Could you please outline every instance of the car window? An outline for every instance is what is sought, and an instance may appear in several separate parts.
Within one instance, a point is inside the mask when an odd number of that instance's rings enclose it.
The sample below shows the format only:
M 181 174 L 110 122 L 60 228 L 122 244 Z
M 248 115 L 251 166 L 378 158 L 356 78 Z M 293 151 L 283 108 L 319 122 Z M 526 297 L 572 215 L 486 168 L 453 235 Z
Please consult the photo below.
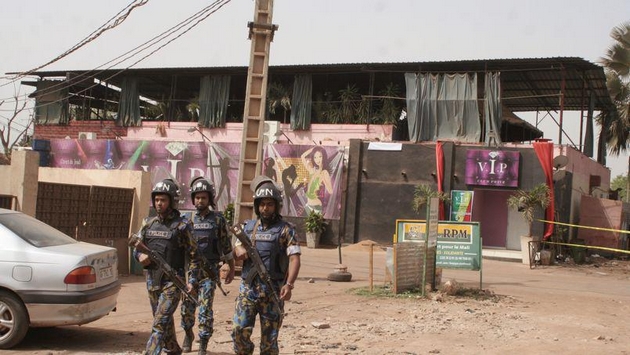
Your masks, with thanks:
M 24 214 L 17 214 L 12 213 L 8 214 L 0 214 L 0 224 L 1 224 L 29 243 L 37 247 L 44 247 L 76 243 L 77 241 L 58 230 L 34 218 Z

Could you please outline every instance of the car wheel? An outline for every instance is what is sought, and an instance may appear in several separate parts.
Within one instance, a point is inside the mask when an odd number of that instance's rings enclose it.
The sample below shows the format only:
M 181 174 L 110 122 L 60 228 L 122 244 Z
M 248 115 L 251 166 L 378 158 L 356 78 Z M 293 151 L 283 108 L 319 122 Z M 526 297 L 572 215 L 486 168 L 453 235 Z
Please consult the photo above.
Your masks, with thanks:
M 4 291 L 0 291 L 0 349 L 8 349 L 13 347 L 22 341 L 29 329 L 29 323 L 27 311 L 20 299 L 8 292 Z

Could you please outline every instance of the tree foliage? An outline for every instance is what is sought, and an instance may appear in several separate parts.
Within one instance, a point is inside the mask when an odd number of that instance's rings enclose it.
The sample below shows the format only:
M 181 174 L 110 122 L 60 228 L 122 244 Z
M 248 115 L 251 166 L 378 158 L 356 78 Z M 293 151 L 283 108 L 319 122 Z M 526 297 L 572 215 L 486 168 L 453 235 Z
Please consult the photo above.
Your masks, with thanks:
M 444 192 L 440 192 L 433 189 L 430 185 L 424 184 L 418 184 L 415 188 L 414 193 L 414 197 L 412 203 L 412 209 L 417 213 L 421 215 L 426 212 L 426 208 L 428 208 L 428 204 L 432 198 L 436 197 L 444 202 L 448 202 L 449 198 Z
M 523 214 L 524 219 L 528 222 L 529 231 L 530 236 L 535 213 L 538 208 L 545 210 L 551 202 L 550 189 L 545 183 L 540 183 L 530 190 L 519 190 L 509 197 L 507 201 L 508 207 L 516 209 Z
M 628 180 L 627 176 L 621 175 L 617 175 L 611 182 L 611 190 L 615 190 L 619 189 L 619 197 L 622 201 L 626 201 L 627 191 L 627 186 Z
M 29 120 L 28 124 L 24 126 L 18 123 L 18 119 L 21 113 L 26 110 L 27 100 L 20 100 L 17 93 L 12 99 L 15 103 L 10 116 L 5 118 L 7 123 L 3 122 L 0 126 L 0 142 L 2 145 L 3 153 L 9 162 L 13 147 L 21 145 L 28 141 L 27 137 L 28 129 L 32 123 L 32 120 Z M 6 106 L 4 100 L 0 102 L 0 107 Z M 17 132 L 17 136 L 13 136 L 11 132 Z
M 607 112 L 602 112 L 598 117 L 598 123 L 602 129 L 602 132 L 611 154 L 618 155 L 628 148 L 628 141 L 630 137 L 630 22 L 626 22 L 613 28 L 610 35 L 614 42 L 607 50 L 604 56 L 599 60 L 605 67 L 608 90 L 617 111 Z

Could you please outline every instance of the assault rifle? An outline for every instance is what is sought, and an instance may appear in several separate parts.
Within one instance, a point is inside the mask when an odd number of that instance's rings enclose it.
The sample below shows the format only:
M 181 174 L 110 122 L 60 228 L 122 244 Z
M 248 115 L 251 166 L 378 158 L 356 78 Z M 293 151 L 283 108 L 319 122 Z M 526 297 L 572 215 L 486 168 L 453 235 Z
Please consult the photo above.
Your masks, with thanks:
M 135 247 L 138 251 L 147 255 L 153 263 L 155 263 L 173 283 L 184 295 L 189 300 L 197 306 L 199 305 L 197 299 L 187 291 L 186 284 L 171 266 L 166 262 L 162 256 L 153 250 L 150 249 L 147 245 L 142 242 L 141 237 L 134 233 L 129 239 L 128 244 Z
M 267 287 L 270 291 L 273 298 L 278 308 L 278 312 L 282 317 L 282 310 L 280 307 L 280 299 L 274 287 L 270 276 L 258 252 L 252 244 L 251 241 L 243 231 L 240 225 L 236 224 L 230 228 L 232 232 L 242 244 L 246 251 L 250 260 L 255 268 L 249 272 L 255 271 L 259 276 L 261 280 Z
M 203 269 L 207 271 L 211 279 L 213 280 L 224 296 L 228 295 L 229 291 L 226 292 L 222 287 L 220 276 L 215 273 L 206 257 L 201 253 L 199 253 L 201 261 L 202 261 Z

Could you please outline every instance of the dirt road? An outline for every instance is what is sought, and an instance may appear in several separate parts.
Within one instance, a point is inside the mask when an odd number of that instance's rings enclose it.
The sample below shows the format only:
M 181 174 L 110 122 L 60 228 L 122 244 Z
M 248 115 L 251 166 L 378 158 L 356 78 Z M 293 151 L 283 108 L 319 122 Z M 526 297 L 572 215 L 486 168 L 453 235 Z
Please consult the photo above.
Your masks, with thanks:
M 483 281 L 484 293 L 476 293 L 471 296 L 448 296 L 430 295 L 428 300 L 413 297 L 383 298 L 356 295 L 348 290 L 368 287 L 369 263 L 369 248 L 355 245 L 342 248 L 342 259 L 353 276 L 350 283 L 329 282 L 326 278 L 338 262 L 338 249 L 304 249 L 300 277 L 296 285 L 293 300 L 286 305 L 287 314 L 280 336 L 281 354 L 504 354 L 515 351 L 526 354 L 630 354 L 630 268 L 628 262 L 609 263 L 597 268 L 592 266 L 572 267 L 553 266 L 533 269 L 516 262 L 484 260 Z M 117 312 L 85 326 L 32 330 L 20 347 L 1 353 L 6 355 L 25 354 L 137 354 L 142 351 L 150 331 L 151 319 L 143 278 L 139 276 L 122 276 L 123 285 Z M 209 348 L 213 354 L 231 354 L 230 327 L 234 301 L 237 290 L 237 281 L 225 287 L 230 293 L 227 298 L 217 292 L 215 303 L 215 335 L 211 339 Z M 453 279 L 471 288 L 479 288 L 479 272 L 444 270 L 443 281 Z M 385 251 L 376 247 L 374 257 L 374 275 L 376 288 L 384 285 Z M 184 333 L 178 326 L 180 344 Z

